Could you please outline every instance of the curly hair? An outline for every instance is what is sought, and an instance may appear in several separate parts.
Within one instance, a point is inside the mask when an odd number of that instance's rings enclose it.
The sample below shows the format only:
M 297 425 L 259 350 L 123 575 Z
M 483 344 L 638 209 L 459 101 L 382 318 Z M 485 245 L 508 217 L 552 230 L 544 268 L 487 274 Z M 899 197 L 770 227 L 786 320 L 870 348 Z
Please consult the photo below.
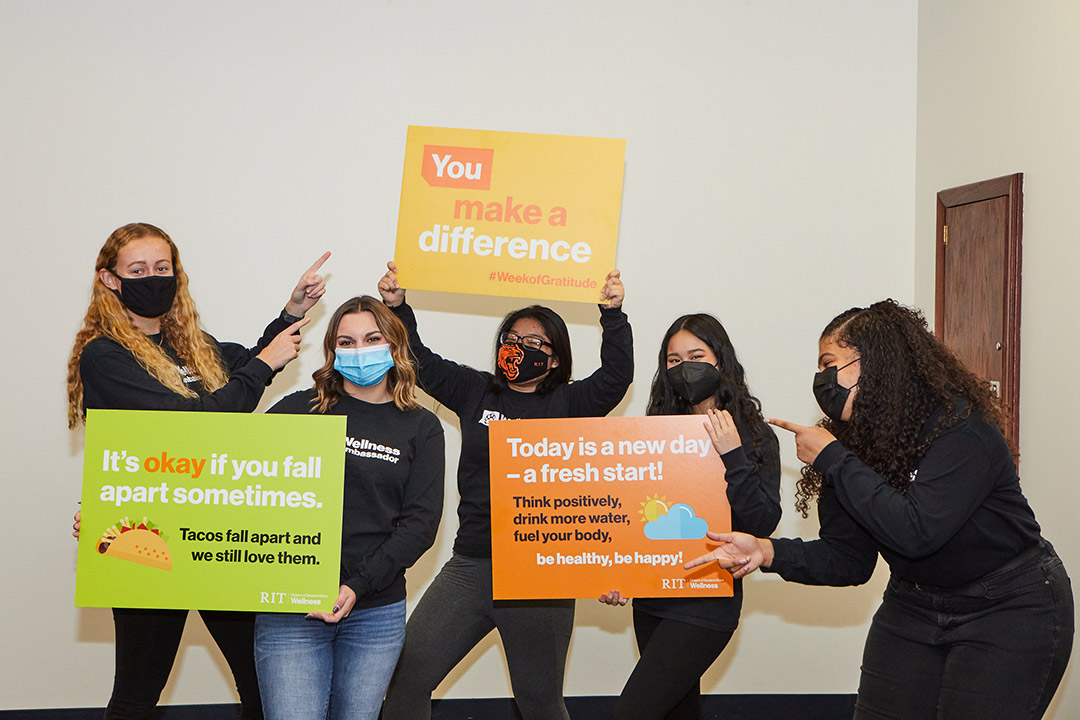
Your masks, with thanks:
M 75 428 L 85 420 L 80 362 L 83 350 L 90 341 L 101 336 L 112 339 L 131 353 L 146 371 L 168 389 L 183 397 L 196 397 L 197 393 L 186 386 L 173 360 L 155 343 L 133 325 L 127 311 L 115 293 L 103 283 L 100 277 L 102 268 L 115 274 L 118 254 L 123 247 L 136 240 L 149 237 L 161 239 L 168 245 L 177 286 L 173 305 L 161 319 L 161 331 L 179 357 L 194 375 L 200 378 L 202 387 L 210 393 L 227 383 L 228 375 L 216 347 L 199 328 L 198 314 L 189 293 L 189 282 L 180 260 L 176 246 L 164 231 L 148 223 L 131 223 L 115 230 L 101 248 L 96 263 L 90 304 L 86 313 L 83 327 L 77 334 L 68 364 L 68 428 Z
M 865 308 L 852 308 L 834 318 L 824 329 L 820 337 L 859 352 L 861 372 L 849 422 L 824 419 L 819 423 L 898 491 L 905 492 L 917 467 L 933 440 L 949 427 L 976 411 L 1003 430 L 1005 422 L 998 400 L 989 383 L 979 378 L 930 332 L 922 312 L 887 299 Z M 805 465 L 797 484 L 796 509 L 806 518 L 811 500 L 820 497 L 824 475 L 810 465 Z M 925 437 L 919 438 L 929 419 L 943 407 L 944 412 Z
M 313 401 L 312 412 L 325 413 L 337 403 L 344 391 L 344 378 L 334 367 L 336 357 L 337 337 L 341 321 L 346 315 L 364 312 L 373 313 L 378 328 L 389 344 L 394 366 L 388 373 L 388 386 L 396 407 L 402 411 L 421 407 L 415 398 L 417 376 L 414 362 L 409 349 L 407 330 L 403 324 L 381 301 L 369 296 L 353 297 L 341 305 L 332 316 L 323 343 L 325 361 L 323 366 L 312 374 L 317 397 Z
M 763 462 L 762 447 L 766 439 L 772 432 L 764 421 L 759 400 L 751 394 L 745 379 L 745 371 L 738 359 L 735 350 L 725 329 L 718 319 L 709 314 L 700 313 L 684 315 L 676 319 L 666 332 L 660 345 L 657 370 L 653 379 L 646 411 L 646 415 L 684 415 L 693 413 L 693 407 L 676 393 L 668 381 L 667 372 L 668 345 L 672 337 L 684 329 L 705 343 L 717 359 L 721 380 L 715 395 L 716 407 L 730 412 L 738 428 L 749 432 L 754 439 L 750 455 L 758 463 Z

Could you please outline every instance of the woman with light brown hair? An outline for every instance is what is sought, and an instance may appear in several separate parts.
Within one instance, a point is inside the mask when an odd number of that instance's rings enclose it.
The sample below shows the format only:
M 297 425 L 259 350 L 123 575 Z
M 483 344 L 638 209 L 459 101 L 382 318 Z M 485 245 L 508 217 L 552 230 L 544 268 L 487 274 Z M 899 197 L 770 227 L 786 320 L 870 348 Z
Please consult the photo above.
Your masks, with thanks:
M 313 374 L 315 387 L 285 397 L 269 411 L 275 413 L 344 415 L 347 419 L 340 582 L 333 613 L 259 613 L 256 622 L 255 657 L 267 720 L 376 720 L 403 643 L 405 631 L 405 571 L 434 543 L 441 515 L 445 458 L 442 426 L 434 414 L 418 405 L 414 396 L 417 377 L 405 325 L 380 301 L 366 295 L 346 301 L 333 315 L 324 340 L 325 364 Z
M 95 267 L 91 301 L 68 363 L 68 423 L 73 429 L 85 420 L 87 409 L 126 409 L 253 412 L 272 376 L 298 355 L 302 317 L 325 293 L 325 283 L 318 271 L 330 254 L 324 254 L 299 280 L 280 316 L 268 325 L 254 349 L 231 343 L 220 343 L 202 330 L 176 246 L 164 231 L 146 223 L 133 223 L 115 230 L 100 250 Z M 113 690 L 105 718 L 150 718 L 173 665 L 188 613 L 184 610 L 114 608 L 116 667 Z M 262 717 L 253 659 L 253 615 L 246 613 L 200 611 L 204 621 L 232 669 L 241 700 L 243 718 Z

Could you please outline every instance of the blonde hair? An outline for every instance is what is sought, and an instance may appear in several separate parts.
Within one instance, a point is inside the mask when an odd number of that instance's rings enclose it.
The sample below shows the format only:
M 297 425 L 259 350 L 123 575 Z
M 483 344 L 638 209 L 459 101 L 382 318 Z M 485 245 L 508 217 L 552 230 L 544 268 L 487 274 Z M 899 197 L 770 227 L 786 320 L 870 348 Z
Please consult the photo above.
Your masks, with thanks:
M 133 325 L 124 306 L 114 292 L 103 283 L 99 271 L 105 269 L 115 274 L 118 252 L 130 242 L 147 237 L 160 238 L 168 245 L 177 285 L 176 294 L 172 307 L 161 319 L 162 332 L 181 360 L 195 376 L 199 377 L 203 388 L 209 393 L 223 386 L 229 378 L 216 347 L 199 328 L 198 314 L 189 293 L 188 277 L 183 269 L 176 246 L 164 231 L 147 223 L 132 223 L 117 229 L 108 238 L 98 254 L 90 304 L 86 313 L 83 327 L 77 334 L 68 365 L 68 419 L 70 428 L 76 428 L 85 418 L 80 361 L 84 349 L 91 340 L 102 336 L 112 339 L 130 352 L 147 372 L 165 387 L 179 395 L 194 398 L 198 394 L 185 385 L 176 365 L 161 348 Z
M 344 392 L 344 379 L 334 368 L 337 335 L 342 318 L 346 315 L 371 311 L 380 332 L 388 341 L 394 365 L 388 372 L 388 387 L 392 395 L 395 406 L 402 411 L 421 407 L 415 398 L 416 370 L 409 350 L 408 333 L 403 323 L 378 300 L 370 296 L 360 296 L 348 300 L 337 309 L 331 319 L 324 340 L 325 364 L 313 373 L 317 397 L 313 403 L 312 411 L 324 413 L 334 406 Z

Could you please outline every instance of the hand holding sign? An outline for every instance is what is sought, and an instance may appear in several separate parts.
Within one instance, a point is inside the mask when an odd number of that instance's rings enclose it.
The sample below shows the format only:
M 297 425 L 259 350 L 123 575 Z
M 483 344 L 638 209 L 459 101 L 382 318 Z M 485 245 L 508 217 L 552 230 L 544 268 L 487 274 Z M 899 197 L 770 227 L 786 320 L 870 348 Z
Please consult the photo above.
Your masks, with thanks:
M 683 568 L 689 569 L 715 561 L 721 568 L 728 569 L 734 578 L 741 578 L 762 566 L 768 567 L 771 563 L 773 554 L 772 543 L 768 540 L 760 540 L 748 534 L 736 532 L 726 533 L 707 532 L 707 537 L 711 540 L 723 543 L 719 547 L 686 563 Z
M 309 309 L 314 306 L 325 293 L 326 289 L 325 278 L 317 272 L 331 255 L 329 251 L 323 254 L 301 277 L 293 291 L 288 302 L 285 307 L 286 312 L 291 315 L 300 317 L 304 316 Z
M 622 596 L 619 590 L 613 590 L 601 594 L 598 599 L 601 603 L 613 606 L 625 606 L 630 598 Z
M 601 291 L 601 304 L 606 304 L 612 308 L 618 308 L 622 305 L 625 294 L 624 286 L 620 278 L 620 270 L 614 269 L 607 274 L 605 284 Z
M 332 613 L 316 611 L 306 614 L 307 619 L 321 620 L 326 623 L 338 623 L 350 614 L 353 607 L 356 601 L 356 594 L 352 589 L 345 585 L 341 585 L 339 589 L 339 593 L 335 602 Z
M 394 261 L 389 261 L 387 264 L 388 271 L 379 281 L 378 286 L 378 290 L 383 301 L 387 307 L 395 307 L 403 303 L 405 298 L 405 290 L 401 288 L 397 280 L 397 267 Z
M 818 455 L 827 445 L 836 440 L 835 436 L 824 428 L 813 426 L 805 426 L 774 418 L 766 418 L 766 422 L 775 426 L 789 431 L 795 434 L 798 459 L 807 464 L 812 464 Z

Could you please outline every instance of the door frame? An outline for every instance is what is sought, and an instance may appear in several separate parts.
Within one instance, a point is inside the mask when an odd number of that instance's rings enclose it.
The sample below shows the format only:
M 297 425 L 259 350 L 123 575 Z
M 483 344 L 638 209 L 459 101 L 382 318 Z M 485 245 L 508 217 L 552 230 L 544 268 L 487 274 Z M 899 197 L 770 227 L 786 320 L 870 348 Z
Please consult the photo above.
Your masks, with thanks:
M 1015 448 L 1019 448 L 1021 266 L 1022 254 L 1023 173 L 1009 175 L 944 190 L 937 193 L 936 247 L 935 328 L 940 332 L 944 327 L 945 238 L 944 233 L 946 212 L 949 208 L 1001 197 L 1007 198 L 1007 222 L 1004 305 L 1003 312 L 1003 380 L 1004 392 L 1000 398 L 1006 421 L 1005 434 Z

